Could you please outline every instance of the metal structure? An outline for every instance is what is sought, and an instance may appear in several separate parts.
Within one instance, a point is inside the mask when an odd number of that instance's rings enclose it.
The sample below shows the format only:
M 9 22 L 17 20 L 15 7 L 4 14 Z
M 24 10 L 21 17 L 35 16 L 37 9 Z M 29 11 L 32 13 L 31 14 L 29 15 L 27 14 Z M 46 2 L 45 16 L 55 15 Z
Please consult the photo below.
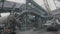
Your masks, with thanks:
M 9 8 L 9 9 L 4 9 L 5 7 L 2 6 L 3 8 L 2 10 L 0 9 L 1 14 L 2 12 L 10 12 L 12 14 L 9 16 L 9 18 L 11 17 L 12 18 L 12 22 L 15 22 L 13 23 L 14 26 L 13 27 L 15 27 L 15 25 L 14 24 L 16 24 L 17 26 L 20 27 L 20 30 L 25 30 L 26 31 L 26 30 L 29 30 L 33 28 L 40 29 L 40 30 L 46 28 L 43 26 L 44 23 L 46 23 L 46 20 L 48 20 L 52 18 L 49 15 L 46 10 L 44 10 L 41 6 L 38 5 L 36 2 L 33 1 L 33 0 L 26 0 L 26 4 L 23 4 L 20 6 L 20 8 L 15 8 L 16 4 L 14 3 L 14 5 L 12 6 L 12 8 Z M 10 23 L 6 22 L 6 28 L 8 28 L 8 25 L 9 27 L 11 26 L 10 24 L 13 24 L 9 22 Z M 10 16 L 13 15 L 13 18 Z M 18 9 L 18 10 L 15 9 Z M 7 20 L 10 21 L 10 20 Z M 16 21 L 13 21 L 16 20 Z M 17 11 L 19 11 L 17 12 Z M 14 12 L 12 13 L 12 12 Z M 4 3 L 3 4 L 4 4 Z M 15 13 L 16 12 L 16 13 Z M 14 13 L 15 13 L 15 14 Z M 8 19 L 8 18 L 7 18 Z M 19 26 L 20 25 L 20 26 Z M 13 29 L 13 28 L 12 29 Z
M 4 25 L 5 23 L 4 32 L 7 33 L 9 32 L 7 32 L 5 31 L 9 29 L 10 32 L 9 33 L 11 32 L 15 32 L 16 31 L 16 27 L 19 27 L 17 29 L 19 29 L 21 31 L 25 31 L 33 29 L 33 31 L 39 30 L 43 30 L 49 28 L 51 26 L 49 25 L 48 27 L 48 24 L 46 28 L 46 25 L 45 27 L 46 21 L 50 20 L 52 20 L 50 21 L 54 23 L 55 26 L 55 22 L 53 19 L 52 21 L 53 17 L 49 15 L 50 14 L 35 2 L 36 1 L 30 0 L 26 0 L 26 4 L 23 4 L 19 5 L 18 3 L 19 7 L 20 8 L 16 8 L 16 5 L 18 4 L 14 3 L 13 3 L 12 7 L 4 7 L 6 6 L 2 4 L 4 6 L 0 7 L 1 9 L 0 8 L 0 13 L 3 13 L 10 12 L 10 15 L 8 16 L 4 19 L 3 20 Z M 5 2 L 3 3 L 5 4 Z M 8 4 L 7 3 L 7 5 L 8 5 Z M 49 23 L 50 23 L 50 22 L 49 21 Z M 52 24 L 53 23 L 51 23 L 51 24 Z
M 47 11 L 44 10 L 41 6 L 38 5 L 37 3 L 32 0 L 26 0 L 26 5 L 25 5 L 25 9 L 24 10 L 22 10 L 22 12 L 20 12 L 19 16 L 17 17 L 20 21 L 22 25 L 21 25 L 22 27 L 21 27 L 21 30 L 28 30 L 34 27 L 34 28 L 37 28 L 37 29 L 42 29 L 42 28 L 45 28 L 43 25 L 46 22 L 45 20 L 47 20 L 46 18 L 49 18 L 50 16 L 49 17 Z M 22 8 L 23 9 L 23 8 Z M 20 18 L 19 18 L 20 17 Z M 30 17 L 31 17 L 31 18 Z M 34 18 L 34 19 L 33 19 Z

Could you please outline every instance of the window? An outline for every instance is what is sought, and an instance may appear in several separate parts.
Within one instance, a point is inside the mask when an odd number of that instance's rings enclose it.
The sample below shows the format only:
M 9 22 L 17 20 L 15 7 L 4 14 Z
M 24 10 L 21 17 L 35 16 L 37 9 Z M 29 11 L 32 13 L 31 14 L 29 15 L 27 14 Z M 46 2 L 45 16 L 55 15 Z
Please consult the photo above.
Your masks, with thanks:
M 11 14 L 9 13 L 1 13 L 1 17 L 8 16 Z
M 60 9 L 60 0 L 54 0 L 55 4 L 58 10 L 59 7 Z
M 51 11 L 56 9 L 56 7 L 53 0 L 45 0 L 48 2 L 46 2 L 43 0 L 34 0 L 35 2 L 45 9 L 46 9 L 46 6 L 48 6 L 49 10 Z M 49 4 L 47 5 L 45 6 L 44 2 L 45 3 Z M 47 10 L 48 10 L 48 9 L 47 8 Z
M 32 0 L 34 1 L 39 5 L 45 9 L 46 9 L 44 5 L 44 4 L 43 0 Z

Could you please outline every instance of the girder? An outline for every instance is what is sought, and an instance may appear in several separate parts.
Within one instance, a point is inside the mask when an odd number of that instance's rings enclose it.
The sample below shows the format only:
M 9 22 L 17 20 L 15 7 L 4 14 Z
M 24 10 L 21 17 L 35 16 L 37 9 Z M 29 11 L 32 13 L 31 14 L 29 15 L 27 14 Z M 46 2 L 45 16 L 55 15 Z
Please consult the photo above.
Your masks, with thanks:
M 29 6 L 29 7 L 31 7 L 31 9 L 35 10 L 36 12 L 40 13 L 40 16 L 42 16 L 42 17 L 48 17 L 48 14 L 46 10 L 43 9 L 42 7 L 37 4 L 36 2 L 34 2 L 33 0 L 29 0 L 29 1 L 28 0 L 26 4 L 27 4 L 27 7 Z M 31 1 L 29 2 L 29 1 Z M 29 5 L 30 4 L 30 5 Z M 28 8 L 27 8 L 28 9 Z

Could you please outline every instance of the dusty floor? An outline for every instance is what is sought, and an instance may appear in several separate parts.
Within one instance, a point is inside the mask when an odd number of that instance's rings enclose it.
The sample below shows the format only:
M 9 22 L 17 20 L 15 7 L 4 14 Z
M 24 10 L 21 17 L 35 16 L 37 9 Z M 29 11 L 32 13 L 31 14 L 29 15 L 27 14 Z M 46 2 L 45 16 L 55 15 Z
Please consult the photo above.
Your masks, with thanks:
M 33 31 L 33 29 L 32 29 L 28 31 L 19 32 L 21 31 L 17 30 L 17 34 L 59 34 L 60 32 L 60 31 L 56 32 L 45 32 L 47 31 L 43 32 L 37 31 Z

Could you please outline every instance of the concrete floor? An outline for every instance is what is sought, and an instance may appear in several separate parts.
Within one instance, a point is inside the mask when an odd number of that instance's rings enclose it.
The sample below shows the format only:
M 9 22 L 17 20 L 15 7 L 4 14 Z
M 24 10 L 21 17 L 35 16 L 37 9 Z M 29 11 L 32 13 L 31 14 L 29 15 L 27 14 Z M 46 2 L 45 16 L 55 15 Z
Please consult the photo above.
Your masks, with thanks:
M 21 31 L 17 30 L 17 34 L 59 34 L 60 31 L 56 32 L 48 32 L 44 31 L 46 32 L 40 31 L 33 31 L 33 29 L 32 29 L 28 31 Z

